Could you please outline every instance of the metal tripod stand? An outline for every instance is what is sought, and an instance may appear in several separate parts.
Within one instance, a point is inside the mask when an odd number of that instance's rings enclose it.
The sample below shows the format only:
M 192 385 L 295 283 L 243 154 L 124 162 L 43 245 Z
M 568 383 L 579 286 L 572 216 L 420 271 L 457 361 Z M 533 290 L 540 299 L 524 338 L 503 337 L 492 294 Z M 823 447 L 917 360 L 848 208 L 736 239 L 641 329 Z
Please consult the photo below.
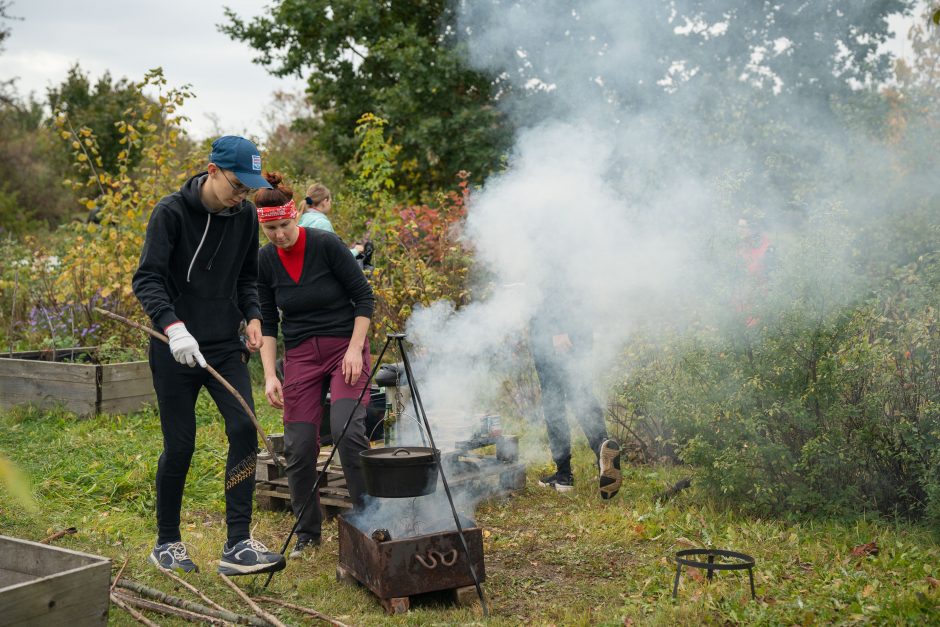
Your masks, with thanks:
M 361 401 L 372 379 L 377 371 L 382 358 L 391 344 L 395 342 L 402 360 L 416 415 L 423 423 L 432 450 L 437 451 L 427 416 L 416 385 L 411 363 L 404 346 L 405 333 L 389 333 L 385 343 L 374 365 L 357 402 L 347 418 L 342 431 L 315 482 L 310 494 L 298 514 L 295 522 L 280 552 L 285 553 L 305 511 L 315 500 L 316 491 L 325 477 L 327 470 L 349 427 L 353 413 Z M 483 615 L 488 617 L 488 607 L 472 559 L 444 470 L 440 453 L 436 453 L 434 457 L 437 463 L 440 476 L 451 509 L 461 545 L 466 556 L 469 570 L 482 606 Z M 274 573 L 268 575 L 264 588 L 270 583 Z

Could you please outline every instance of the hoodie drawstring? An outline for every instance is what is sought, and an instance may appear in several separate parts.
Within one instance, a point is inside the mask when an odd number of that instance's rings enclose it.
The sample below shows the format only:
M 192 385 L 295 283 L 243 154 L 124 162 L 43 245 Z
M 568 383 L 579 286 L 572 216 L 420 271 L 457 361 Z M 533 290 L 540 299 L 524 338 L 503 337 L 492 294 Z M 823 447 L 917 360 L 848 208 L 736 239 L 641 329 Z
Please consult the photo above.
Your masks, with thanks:
M 188 269 L 186 279 L 187 283 L 191 282 L 190 281 L 190 276 L 192 268 L 204 242 L 210 226 L 211 222 L 211 214 L 207 214 L 207 221 L 205 229 L 201 239 L 194 254 Z M 213 257 L 214 259 L 215 254 L 214 252 Z M 218 249 L 215 251 L 218 252 Z
M 223 230 L 218 243 L 215 249 L 206 266 L 205 270 L 211 270 L 213 262 L 220 249 L 225 237 L 229 223 L 229 220 L 223 220 Z

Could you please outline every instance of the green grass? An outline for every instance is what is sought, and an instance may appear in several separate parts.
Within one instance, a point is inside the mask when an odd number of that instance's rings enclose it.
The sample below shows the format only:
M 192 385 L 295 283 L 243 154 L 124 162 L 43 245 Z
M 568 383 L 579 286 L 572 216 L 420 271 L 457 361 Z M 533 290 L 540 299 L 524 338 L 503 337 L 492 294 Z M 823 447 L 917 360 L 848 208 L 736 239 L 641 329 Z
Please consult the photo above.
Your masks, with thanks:
M 654 496 L 685 473 L 681 468 L 635 467 L 625 469 L 625 486 L 613 502 L 602 502 L 596 497 L 591 454 L 582 447 L 575 458 L 576 492 L 564 495 L 538 488 L 535 480 L 549 466 L 531 466 L 526 489 L 513 497 L 481 504 L 476 517 L 485 534 L 486 583 L 491 618 L 484 621 L 476 608 L 454 608 L 438 600 L 415 605 L 408 615 L 388 617 L 368 590 L 335 582 L 337 547 L 335 524 L 326 525 L 323 548 L 276 576 L 268 592 L 316 609 L 353 625 L 467 624 L 650 625 L 699 624 L 920 624 L 940 622 L 940 593 L 929 585 L 927 577 L 938 577 L 940 551 L 935 534 L 921 527 L 862 516 L 854 520 L 775 520 L 755 518 L 713 508 L 692 488 L 662 507 Z M 144 561 L 155 537 L 153 477 L 162 437 L 156 412 L 78 420 L 66 413 L 17 410 L 0 415 L 0 451 L 29 479 L 38 508 L 31 513 L 0 487 L 0 533 L 35 540 L 72 525 L 80 530 L 56 545 L 112 557 L 115 570 L 128 558 L 124 576 L 190 599 Z M 188 481 L 183 513 L 183 535 L 203 572 L 191 578 L 195 585 L 230 609 L 250 613 L 213 572 L 225 536 L 222 491 L 225 437 L 210 401 L 200 399 L 197 451 Z M 683 574 L 678 599 L 671 599 L 675 552 L 692 545 L 734 549 L 754 556 L 758 600 L 750 601 L 745 573 L 718 573 L 710 584 L 697 573 Z M 256 512 L 254 536 L 279 549 L 293 521 L 286 513 Z M 259 405 L 260 419 L 268 431 L 280 432 L 277 414 Z M 852 557 L 852 547 L 875 540 L 880 550 L 878 556 Z M 123 611 L 112 607 L 111 625 L 136 625 Z M 282 619 L 297 625 L 308 621 L 295 613 L 277 610 Z M 251 579 L 239 582 L 250 589 Z

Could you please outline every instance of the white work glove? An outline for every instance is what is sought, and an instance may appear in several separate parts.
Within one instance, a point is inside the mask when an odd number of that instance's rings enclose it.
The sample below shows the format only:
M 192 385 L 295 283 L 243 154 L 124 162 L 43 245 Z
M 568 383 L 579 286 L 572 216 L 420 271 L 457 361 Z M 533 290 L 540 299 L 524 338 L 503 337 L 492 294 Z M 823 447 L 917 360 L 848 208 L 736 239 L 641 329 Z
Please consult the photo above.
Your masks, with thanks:
M 207 364 L 199 349 L 198 341 L 187 331 L 184 323 L 181 322 L 173 324 L 166 328 L 166 333 L 169 339 L 169 345 L 171 353 L 178 363 L 193 367 L 198 363 L 200 367 L 206 368 Z

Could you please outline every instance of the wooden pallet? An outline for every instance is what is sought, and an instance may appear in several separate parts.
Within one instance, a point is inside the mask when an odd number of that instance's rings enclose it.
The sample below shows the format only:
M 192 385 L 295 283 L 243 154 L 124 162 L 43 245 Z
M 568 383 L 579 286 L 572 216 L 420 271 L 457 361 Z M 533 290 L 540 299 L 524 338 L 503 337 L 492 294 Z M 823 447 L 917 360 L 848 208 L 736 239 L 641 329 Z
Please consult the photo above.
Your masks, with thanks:
M 267 453 L 263 452 L 258 455 L 256 470 L 256 502 L 259 509 L 267 511 L 290 511 L 290 496 L 287 479 L 282 470 L 278 467 Z M 320 487 L 320 499 L 321 507 L 328 508 L 348 509 L 352 507 L 341 465 L 335 456 L 326 474 L 326 485 Z M 324 447 L 320 452 L 316 468 L 318 473 L 322 470 L 331 452 L 331 447 Z M 279 455 L 279 460 L 283 466 L 286 462 L 283 456 Z M 326 511 L 330 514 L 337 513 Z

